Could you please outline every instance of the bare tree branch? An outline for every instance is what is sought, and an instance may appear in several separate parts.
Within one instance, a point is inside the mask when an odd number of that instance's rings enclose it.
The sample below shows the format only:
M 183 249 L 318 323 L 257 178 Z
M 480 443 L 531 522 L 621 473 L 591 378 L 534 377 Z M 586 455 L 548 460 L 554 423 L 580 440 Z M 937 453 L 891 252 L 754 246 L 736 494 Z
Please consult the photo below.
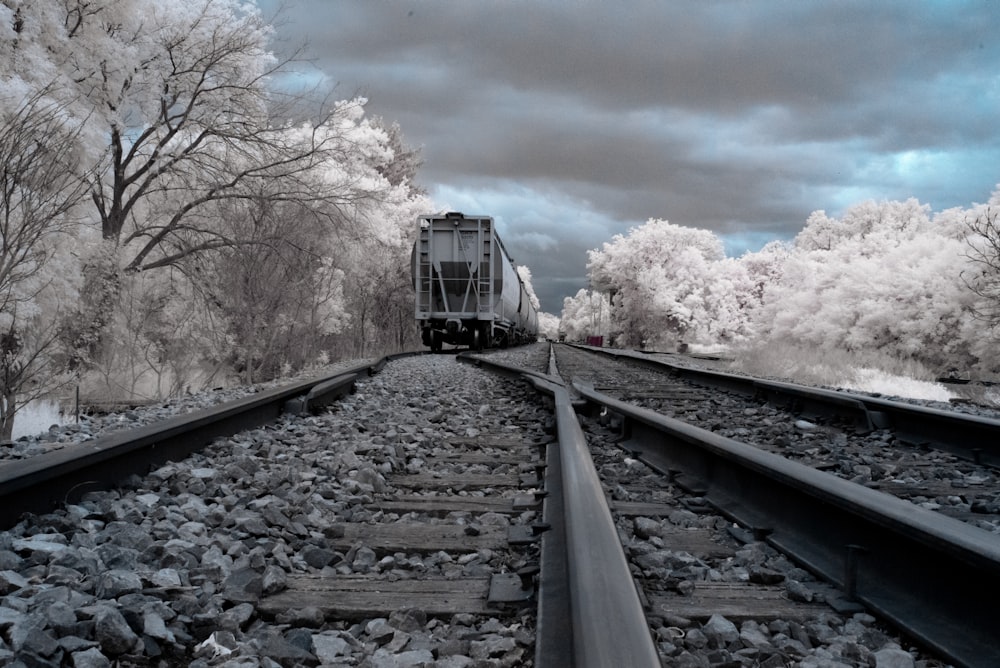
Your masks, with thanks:
M 993 327 L 1000 327 L 1000 213 L 987 208 L 984 214 L 966 224 L 970 233 L 966 239 L 969 249 L 966 255 L 976 269 L 972 272 L 964 271 L 961 276 L 968 288 L 981 298 L 981 302 L 975 311 L 976 316 Z

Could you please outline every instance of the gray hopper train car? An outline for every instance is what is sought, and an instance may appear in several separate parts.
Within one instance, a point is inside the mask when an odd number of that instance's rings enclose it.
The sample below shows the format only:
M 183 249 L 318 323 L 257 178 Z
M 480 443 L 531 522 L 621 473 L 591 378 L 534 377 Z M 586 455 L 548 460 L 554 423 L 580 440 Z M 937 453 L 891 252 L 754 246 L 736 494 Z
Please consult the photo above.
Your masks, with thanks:
M 520 344 L 536 340 L 538 332 L 538 317 L 513 263 L 496 233 L 492 218 L 451 213 L 418 216 L 419 234 L 413 250 L 411 261 L 415 293 L 415 318 L 421 329 L 423 343 L 436 353 L 445 343 L 479 349 Z

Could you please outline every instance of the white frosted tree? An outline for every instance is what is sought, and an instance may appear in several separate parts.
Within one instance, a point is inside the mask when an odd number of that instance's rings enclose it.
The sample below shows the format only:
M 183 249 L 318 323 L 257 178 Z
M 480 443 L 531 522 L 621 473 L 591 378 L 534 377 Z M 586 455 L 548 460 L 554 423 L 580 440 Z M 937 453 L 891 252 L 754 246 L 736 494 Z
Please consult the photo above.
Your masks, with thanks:
M 384 166 L 395 159 L 391 137 L 389 143 L 379 143 L 383 152 L 373 152 L 365 163 L 366 176 L 362 182 L 380 188 L 379 198 L 368 198 L 352 207 L 343 225 L 326 239 L 335 265 L 344 271 L 346 307 L 351 319 L 350 328 L 338 339 L 332 340 L 331 344 L 352 354 L 364 356 L 398 351 L 419 345 L 418 330 L 414 322 L 414 298 L 410 266 L 411 252 L 417 231 L 416 222 L 418 215 L 435 209 L 427 198 L 406 179 L 394 185 L 384 175 L 395 170 Z M 369 129 L 377 132 L 371 136 L 381 142 L 387 138 L 376 124 Z
M 196 275 L 192 280 L 203 294 L 218 324 L 215 342 L 205 350 L 238 371 L 243 382 L 247 384 L 276 377 L 286 370 L 299 370 L 318 357 L 323 336 L 341 331 L 348 323 L 343 294 L 344 275 L 313 242 L 322 236 L 323 224 L 292 203 L 276 204 L 263 199 L 255 203 L 241 202 L 218 207 L 219 218 L 240 229 L 235 234 L 246 241 L 184 264 Z
M 902 202 L 896 201 L 879 202 L 865 201 L 850 207 L 841 219 L 830 218 L 824 211 L 817 211 L 810 215 L 803 230 L 796 236 L 794 243 L 796 249 L 804 251 L 831 251 L 851 241 L 855 242 L 854 250 L 866 253 L 878 253 L 881 248 L 933 231 L 929 206 L 920 204 L 918 200 L 911 198 Z
M 370 349 L 400 349 L 405 343 L 397 339 L 413 332 L 408 257 L 416 211 L 426 209 L 423 197 L 415 194 L 404 177 L 397 185 L 389 182 L 386 173 L 401 174 L 392 165 L 396 158 L 392 145 L 397 142 L 380 124 L 367 121 L 362 104 L 353 104 L 335 120 L 335 126 L 318 130 L 343 159 L 328 158 L 316 172 L 316 188 L 339 192 L 352 206 L 331 210 L 329 202 L 276 201 L 263 193 L 255 200 L 226 200 L 214 205 L 215 217 L 229 228 L 227 236 L 242 241 L 202 258 L 184 263 L 204 294 L 228 336 L 213 346 L 219 356 L 231 359 L 246 382 L 271 378 L 284 371 L 294 371 L 335 355 L 347 339 L 352 348 L 348 353 L 366 355 Z
M 783 274 L 785 265 L 792 251 L 790 245 L 780 241 L 772 241 L 767 244 L 759 251 L 746 253 L 739 258 L 739 262 L 743 265 L 751 283 L 749 301 L 752 308 L 763 304 L 766 287 L 778 282 Z
M 272 30 L 254 4 L 236 0 L 36 0 L 4 0 L 0 5 L 0 57 L 6 91 L 40 92 L 62 105 L 64 115 L 82 129 L 73 153 L 94 167 L 88 173 L 90 211 L 87 219 L 104 241 L 81 253 L 86 284 L 73 336 L 82 359 L 93 353 L 107 382 L 133 387 L 151 371 L 163 387 L 163 370 L 190 367 L 190 355 L 178 346 L 156 312 L 171 313 L 187 325 L 177 328 L 203 343 L 211 327 L 235 327 L 222 313 L 238 314 L 236 293 L 205 289 L 204 277 L 236 258 L 276 253 L 326 289 L 319 302 L 293 318 L 296 327 L 309 320 L 329 338 L 357 319 L 344 311 L 362 303 L 380 318 L 379 304 L 407 289 L 408 279 L 398 268 L 407 251 L 401 217 L 416 218 L 410 204 L 421 196 L 412 182 L 420 154 L 404 144 L 399 126 L 364 119 L 364 99 L 335 102 L 279 92 L 273 84 L 299 54 L 280 61 L 268 50 Z M 349 291 L 371 279 L 383 292 L 371 305 Z M 265 210 L 290 215 L 284 224 L 254 225 L 254 215 Z M 148 365 L 112 380 L 110 367 L 128 359 Z M 382 254 L 362 250 L 371 243 L 390 250 Z M 171 388 L 186 383 L 174 376 L 166 381 Z M 189 303 L 197 294 L 207 298 L 202 306 Z M 380 258 L 377 269 L 364 261 Z M 223 214 L 246 215 L 241 222 Z
M 742 265 L 725 257 L 721 240 L 709 231 L 675 225 L 662 220 L 652 219 L 642 226 L 631 229 L 627 235 L 617 235 L 601 249 L 590 252 L 588 267 L 592 284 L 598 290 L 612 295 L 612 329 L 623 345 L 644 347 L 648 345 L 673 346 L 679 343 L 718 344 L 741 339 L 745 334 L 745 306 L 750 288 L 749 279 Z
M 929 208 L 912 199 L 904 202 L 862 203 L 849 209 L 839 221 L 817 211 L 797 238 L 777 280 L 764 286 L 764 304 L 756 312 L 755 323 L 763 346 L 769 342 L 800 346 L 818 355 L 825 351 L 843 351 L 857 356 L 914 361 L 941 371 L 953 366 L 967 368 L 977 362 L 967 337 L 972 319 L 975 295 L 964 286 L 960 276 L 965 267 L 964 246 L 953 215 L 931 218 Z
M 536 310 L 540 309 L 540 303 L 535 291 L 532 281 L 532 274 L 530 268 L 520 264 L 516 269 L 518 275 L 524 284 L 530 303 Z
M 611 302 L 607 294 L 581 288 L 574 297 L 565 297 L 559 323 L 559 336 L 569 341 L 583 341 L 589 336 L 602 336 L 609 339 L 612 333 L 611 310 Z
M 10 439 L 16 414 L 23 404 L 52 392 L 69 378 L 68 360 L 63 345 L 63 321 L 76 307 L 78 260 L 72 252 L 79 230 L 75 211 L 86 189 L 75 161 L 77 131 L 64 120 L 64 108 L 52 102 L 43 92 L 17 101 L 6 99 L 0 114 L 0 439 Z
M 539 329 L 539 333 L 540 337 L 550 340 L 557 340 L 560 328 L 560 318 L 553 314 L 540 311 L 538 315 Z
M 971 290 L 981 298 L 977 314 L 987 327 L 994 332 L 1000 331 L 1000 201 L 995 201 L 983 210 L 972 212 L 965 222 L 969 233 L 967 255 L 971 264 L 964 277 Z M 994 194 L 994 200 L 1000 200 L 1000 192 Z
M 347 191 L 320 187 L 316 172 L 329 162 L 347 162 L 357 147 L 339 134 L 342 116 L 350 127 L 363 100 L 318 106 L 311 120 L 292 124 L 289 120 L 301 115 L 302 99 L 279 96 L 269 83 L 289 62 L 277 60 L 267 49 L 271 29 L 255 6 L 236 0 L 195 0 L 191 2 L 148 0 L 108 0 L 99 4 L 83 0 L 43 0 L 6 7 L 7 26 L 14 38 L 6 43 L 3 64 L 13 87 L 35 90 L 42 71 L 59 84 L 49 89 L 51 98 L 65 98 L 67 111 L 88 122 L 81 143 L 96 164 L 89 192 L 100 234 L 116 248 L 115 263 L 103 271 L 112 282 L 120 272 L 143 271 L 172 265 L 192 254 L 240 244 L 215 222 L 212 202 L 267 197 L 273 200 L 329 204 L 328 211 L 317 205 L 319 215 L 353 203 L 363 188 L 354 182 Z

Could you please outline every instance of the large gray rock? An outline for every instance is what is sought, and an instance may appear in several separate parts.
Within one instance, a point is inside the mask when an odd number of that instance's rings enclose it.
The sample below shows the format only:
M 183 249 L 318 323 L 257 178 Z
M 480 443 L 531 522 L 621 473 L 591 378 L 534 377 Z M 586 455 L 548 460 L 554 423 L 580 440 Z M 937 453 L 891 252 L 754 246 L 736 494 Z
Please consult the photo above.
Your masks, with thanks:
M 315 654 L 322 664 L 332 664 L 341 663 L 345 657 L 350 656 L 354 648 L 358 646 L 358 642 L 350 634 L 333 632 L 337 634 L 325 633 L 312 635 L 312 643 Z
M 413 632 L 423 629 L 427 622 L 427 615 L 425 611 L 415 608 L 410 608 L 395 611 L 391 614 L 388 620 L 388 624 L 401 631 L 408 632 Z
M 149 575 L 148 578 L 151 584 L 157 587 L 171 588 L 172 587 L 181 587 L 182 581 L 179 573 L 176 568 L 162 568 Z
M 662 536 L 664 530 L 659 522 L 650 518 L 639 516 L 634 519 L 633 522 L 636 535 L 642 539 L 647 540 L 654 536 Z
M 111 543 L 105 543 L 98 546 L 97 551 L 101 561 L 106 569 L 136 570 L 140 562 L 139 558 L 140 552 L 139 550 Z
M 143 634 L 159 641 L 174 642 L 175 638 L 174 634 L 168 629 L 164 619 L 160 614 L 153 610 L 147 610 L 143 616 Z
M 301 608 L 292 608 L 277 615 L 276 620 L 279 624 L 285 624 L 295 627 L 303 627 L 313 629 L 318 629 L 324 624 L 325 620 L 324 614 L 319 608 L 312 606 L 306 606 Z
M 374 551 L 366 546 L 361 546 L 355 553 L 351 566 L 353 571 L 362 574 L 370 572 L 378 562 L 378 556 Z
M 50 629 L 45 628 L 45 620 L 36 618 L 12 630 L 10 634 L 10 645 L 19 654 L 25 654 L 36 657 L 40 657 L 53 659 L 61 650 L 57 640 Z M 54 663 L 58 663 L 58 659 L 55 659 Z
M 132 630 L 121 613 L 115 608 L 108 606 L 101 606 L 94 615 L 95 629 L 94 627 L 95 637 L 103 652 L 113 656 L 117 656 L 137 649 L 141 642 L 139 638 Z
M 885 648 L 873 653 L 876 661 L 875 668 L 913 668 L 915 664 L 913 657 L 907 652 L 898 648 Z
M 0 549 L 0 569 L 5 570 L 16 570 L 21 567 L 23 560 L 17 553 L 9 549 Z
M 123 595 L 142 591 L 142 580 L 139 575 L 132 571 L 117 569 L 113 569 L 102 574 L 98 579 L 96 593 L 99 598 L 108 599 L 113 599 Z
M 233 571 L 226 579 L 223 586 L 222 595 L 228 601 L 236 603 L 242 603 L 246 602 L 255 603 L 260 600 L 263 592 L 263 576 L 255 570 L 250 568 L 242 568 Z
M 320 569 L 331 563 L 337 554 L 332 550 L 314 545 L 306 545 L 299 551 L 299 555 L 307 564 L 313 568 Z
M 280 633 L 272 629 L 264 629 L 260 634 L 254 637 L 252 642 L 257 652 L 257 656 L 269 658 L 283 665 L 292 666 L 313 666 L 318 664 L 318 660 L 313 653 L 289 641 Z
M 18 539 L 13 541 L 13 549 L 17 552 L 26 555 L 37 552 L 43 553 L 49 555 L 54 555 L 63 552 L 68 549 L 66 536 L 58 534 L 38 534 L 28 538 Z
M 740 633 L 736 625 L 723 616 L 716 614 L 709 619 L 702 628 L 702 631 L 708 639 L 710 647 L 723 647 L 739 639 Z
M 287 575 L 284 568 L 271 564 L 265 568 L 262 578 L 262 591 L 265 596 L 274 594 L 287 589 Z
M 254 616 L 256 609 L 252 603 L 241 603 L 224 611 L 216 617 L 218 628 L 230 631 L 234 633 L 238 632 L 246 626 Z
M 480 640 L 472 640 L 470 648 L 470 653 L 473 658 L 480 660 L 485 660 L 493 658 L 499 658 L 512 651 L 516 648 L 516 641 L 511 637 L 500 636 L 492 634 Z
M 14 570 L 2 570 L 0 573 L 0 596 L 5 596 L 29 585 L 29 581 Z
M 81 651 L 75 652 L 71 655 L 71 659 L 73 668 L 111 668 L 112 664 L 110 660 L 97 648 L 90 648 Z
M 153 540 L 141 526 L 128 522 L 116 521 L 108 524 L 102 532 L 99 539 L 106 543 L 122 547 L 126 547 L 141 551 L 149 547 Z
M 65 602 L 57 601 L 48 606 L 44 611 L 48 627 L 60 636 L 69 635 L 75 632 L 78 625 L 78 620 L 74 608 Z

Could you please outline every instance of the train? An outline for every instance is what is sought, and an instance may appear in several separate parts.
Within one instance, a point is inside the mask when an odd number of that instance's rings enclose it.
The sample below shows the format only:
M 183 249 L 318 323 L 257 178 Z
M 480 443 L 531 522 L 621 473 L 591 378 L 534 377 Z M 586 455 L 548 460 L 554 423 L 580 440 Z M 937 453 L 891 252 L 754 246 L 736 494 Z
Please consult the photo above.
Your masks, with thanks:
M 459 212 L 418 215 L 419 232 L 410 258 L 415 296 L 415 319 L 420 329 L 423 344 L 435 352 L 440 352 L 445 343 L 475 350 L 524 344 L 538 339 L 538 314 L 510 256 L 496 232 L 493 219 L 488 216 L 467 216 Z

